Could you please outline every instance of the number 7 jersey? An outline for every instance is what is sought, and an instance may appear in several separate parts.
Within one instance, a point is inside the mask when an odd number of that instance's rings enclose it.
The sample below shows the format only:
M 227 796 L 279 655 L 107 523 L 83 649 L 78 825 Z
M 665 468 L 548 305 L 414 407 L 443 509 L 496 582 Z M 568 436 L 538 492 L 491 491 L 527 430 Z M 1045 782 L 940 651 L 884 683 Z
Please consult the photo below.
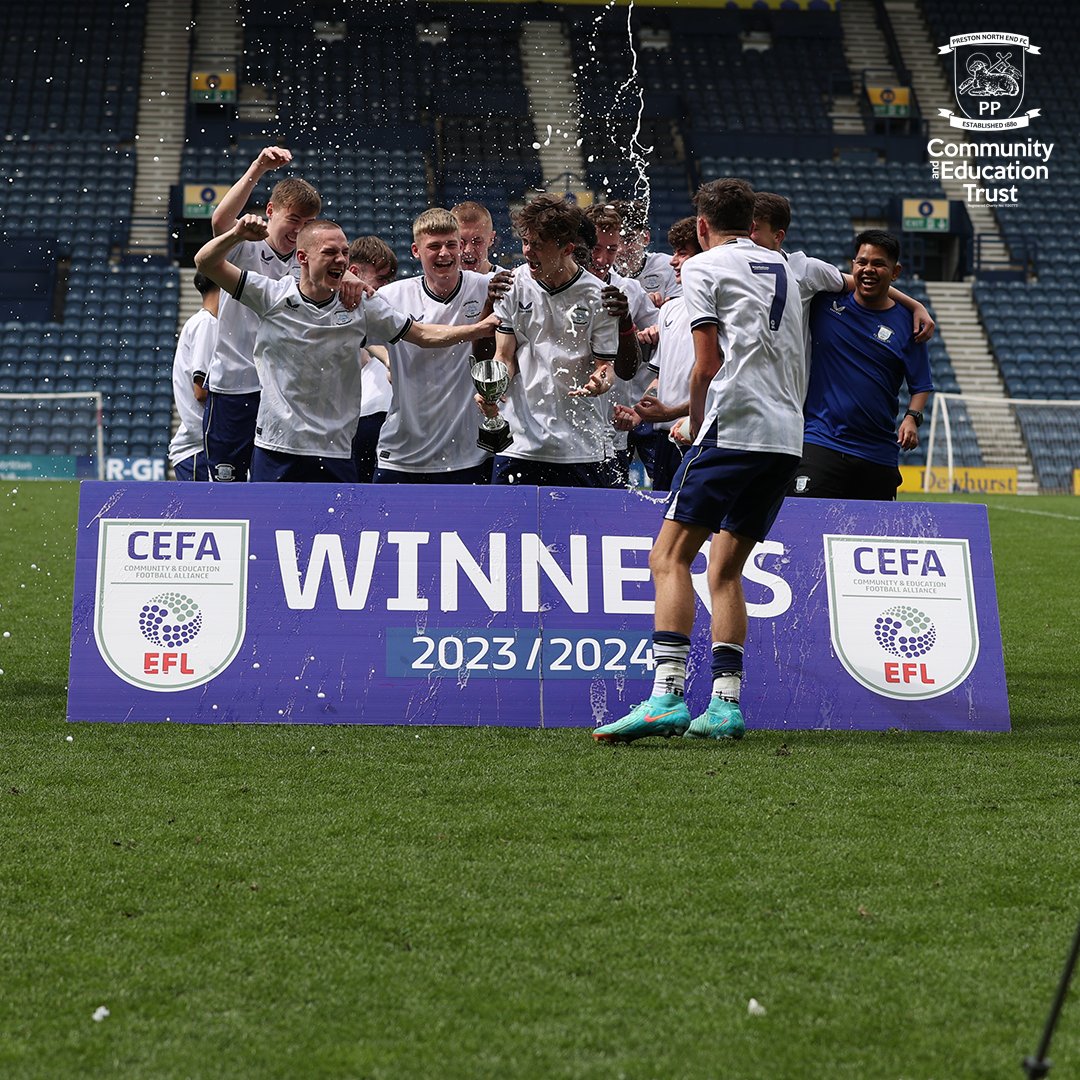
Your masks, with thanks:
M 683 291 L 691 329 L 716 324 L 722 362 L 707 391 L 704 420 L 696 441 L 730 449 L 801 455 L 803 438 L 803 406 L 807 390 L 808 372 L 804 335 L 804 314 L 798 280 L 782 254 L 741 238 L 693 256 L 681 268 Z

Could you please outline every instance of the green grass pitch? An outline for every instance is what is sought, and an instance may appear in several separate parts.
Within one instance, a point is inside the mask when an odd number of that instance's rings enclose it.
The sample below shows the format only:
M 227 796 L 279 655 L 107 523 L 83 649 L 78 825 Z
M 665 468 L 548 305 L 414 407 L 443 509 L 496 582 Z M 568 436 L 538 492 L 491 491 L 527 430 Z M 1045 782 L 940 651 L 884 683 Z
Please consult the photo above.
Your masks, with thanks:
M 996 736 L 752 732 L 742 744 L 595 746 L 584 731 L 66 725 L 64 713 L 77 489 L 73 483 L 0 484 L 0 633 L 0 893 L 0 1076 L 10 1078 L 653 1078 L 927 1080 L 1021 1076 L 1020 1059 L 1035 1048 L 1080 911 L 1080 686 L 1076 645 L 1080 499 L 990 498 L 989 505 L 1014 731 Z M 1070 997 L 1051 1051 L 1055 1077 L 1080 1076 L 1080 1005 Z M 751 997 L 767 1012 L 748 1015 Z

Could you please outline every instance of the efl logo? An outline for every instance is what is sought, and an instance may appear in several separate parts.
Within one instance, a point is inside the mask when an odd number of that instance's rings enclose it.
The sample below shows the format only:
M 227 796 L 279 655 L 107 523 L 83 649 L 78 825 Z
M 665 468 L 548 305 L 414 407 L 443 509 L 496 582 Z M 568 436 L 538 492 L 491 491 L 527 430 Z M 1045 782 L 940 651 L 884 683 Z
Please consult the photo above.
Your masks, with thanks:
M 979 644 L 968 543 L 966 539 L 922 539 L 825 535 L 824 542 L 832 640 L 838 659 L 855 680 L 879 695 L 900 699 L 929 699 L 952 691 L 968 676 L 978 656 Z
M 99 524 L 98 572 L 94 634 L 102 657 L 115 674 L 127 682 L 146 689 L 170 692 L 201 686 L 223 671 L 237 655 L 245 634 L 248 539 L 248 521 L 101 520 Z

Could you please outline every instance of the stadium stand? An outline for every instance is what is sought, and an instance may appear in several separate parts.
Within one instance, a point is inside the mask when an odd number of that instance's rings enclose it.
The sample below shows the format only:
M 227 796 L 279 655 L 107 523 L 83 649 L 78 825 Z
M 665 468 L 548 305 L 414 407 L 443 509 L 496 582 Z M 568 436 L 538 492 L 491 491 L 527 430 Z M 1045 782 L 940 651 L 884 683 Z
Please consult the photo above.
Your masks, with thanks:
M 389 242 L 410 274 L 411 219 L 428 206 L 475 198 L 492 209 L 502 257 L 512 253 L 509 208 L 553 178 L 542 174 L 520 50 L 523 20 L 558 20 L 566 30 L 580 105 L 581 152 L 589 185 L 600 198 L 633 196 L 640 177 L 625 151 L 638 124 L 638 85 L 645 92 L 637 141 L 646 151 L 654 245 L 661 248 L 668 225 L 691 210 L 691 192 L 704 180 L 733 173 L 791 198 L 794 218 L 787 245 L 845 265 L 857 224 L 890 221 L 897 192 L 944 198 L 924 161 L 888 152 L 869 130 L 864 144 L 833 138 L 828 114 L 833 98 L 852 79 L 843 50 L 843 26 L 837 10 L 636 8 L 629 40 L 622 8 L 598 31 L 596 11 L 576 6 L 399 2 L 391 5 L 299 5 L 281 0 L 239 0 L 245 35 L 240 82 L 267 87 L 276 116 L 263 124 L 243 123 L 234 106 L 197 115 L 190 109 L 178 184 L 231 185 L 263 145 L 278 141 L 294 150 L 294 165 L 264 178 L 250 204 L 262 206 L 274 181 L 291 173 L 312 180 L 324 198 L 324 211 L 352 236 L 373 232 Z M 38 252 L 48 273 L 22 298 L 5 283 L 0 328 L 0 391 L 104 388 L 109 452 L 163 456 L 168 437 L 168 383 L 178 309 L 175 264 L 129 253 L 138 90 L 147 0 L 88 0 L 35 11 L 7 4 L 0 11 L 0 46 L 13 91 L 0 102 L 5 127 L 0 166 L 8 187 L 0 204 L 0 276 L 19 265 L 15 251 Z M 1037 253 L 1039 282 L 979 280 L 973 293 L 1010 397 L 1080 398 L 1080 363 L 1071 330 L 1058 330 L 1054 316 L 1080 294 L 1063 271 L 1080 245 L 1074 232 L 1041 246 L 1047 205 L 1071 205 L 1080 184 L 1080 166 L 1058 154 L 1048 181 L 1021 182 L 1021 205 L 996 212 L 1005 242 Z M 992 22 L 1029 35 L 1044 51 L 1029 67 L 1030 93 L 1042 110 L 1037 137 L 1065 145 L 1078 76 L 1059 31 L 1071 9 L 1064 0 L 1020 7 L 1004 0 L 922 0 L 921 9 L 935 41 Z M 1020 420 L 1041 480 L 1060 486 L 1070 464 L 1058 440 L 1043 438 L 1044 414 Z M 0 415 L 8 451 L 42 445 L 32 423 L 5 402 Z M 984 460 L 963 405 L 950 406 L 957 449 L 969 465 Z M 958 392 L 957 375 L 940 335 L 930 347 L 935 383 L 942 392 Z M 55 446 L 84 446 L 86 433 L 57 417 Z M 921 282 L 905 276 L 900 284 L 931 307 Z

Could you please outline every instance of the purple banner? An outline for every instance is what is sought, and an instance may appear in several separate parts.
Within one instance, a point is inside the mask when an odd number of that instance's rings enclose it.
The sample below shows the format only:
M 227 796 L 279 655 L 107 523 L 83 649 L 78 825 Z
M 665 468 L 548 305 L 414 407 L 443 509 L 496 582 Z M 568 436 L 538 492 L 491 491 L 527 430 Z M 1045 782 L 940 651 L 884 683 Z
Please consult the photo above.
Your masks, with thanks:
M 499 487 L 143 484 L 82 484 L 74 602 L 68 719 L 80 721 L 425 724 L 588 727 L 619 717 L 650 693 L 653 594 L 647 556 L 661 519 L 663 500 L 644 493 Z M 788 500 L 767 542 L 758 546 L 743 578 L 750 616 L 743 703 L 750 727 L 1008 731 L 1009 718 L 986 512 L 984 506 Z M 699 601 L 688 690 L 692 712 L 703 708 L 709 693 L 709 618 L 704 553 L 692 568 Z

